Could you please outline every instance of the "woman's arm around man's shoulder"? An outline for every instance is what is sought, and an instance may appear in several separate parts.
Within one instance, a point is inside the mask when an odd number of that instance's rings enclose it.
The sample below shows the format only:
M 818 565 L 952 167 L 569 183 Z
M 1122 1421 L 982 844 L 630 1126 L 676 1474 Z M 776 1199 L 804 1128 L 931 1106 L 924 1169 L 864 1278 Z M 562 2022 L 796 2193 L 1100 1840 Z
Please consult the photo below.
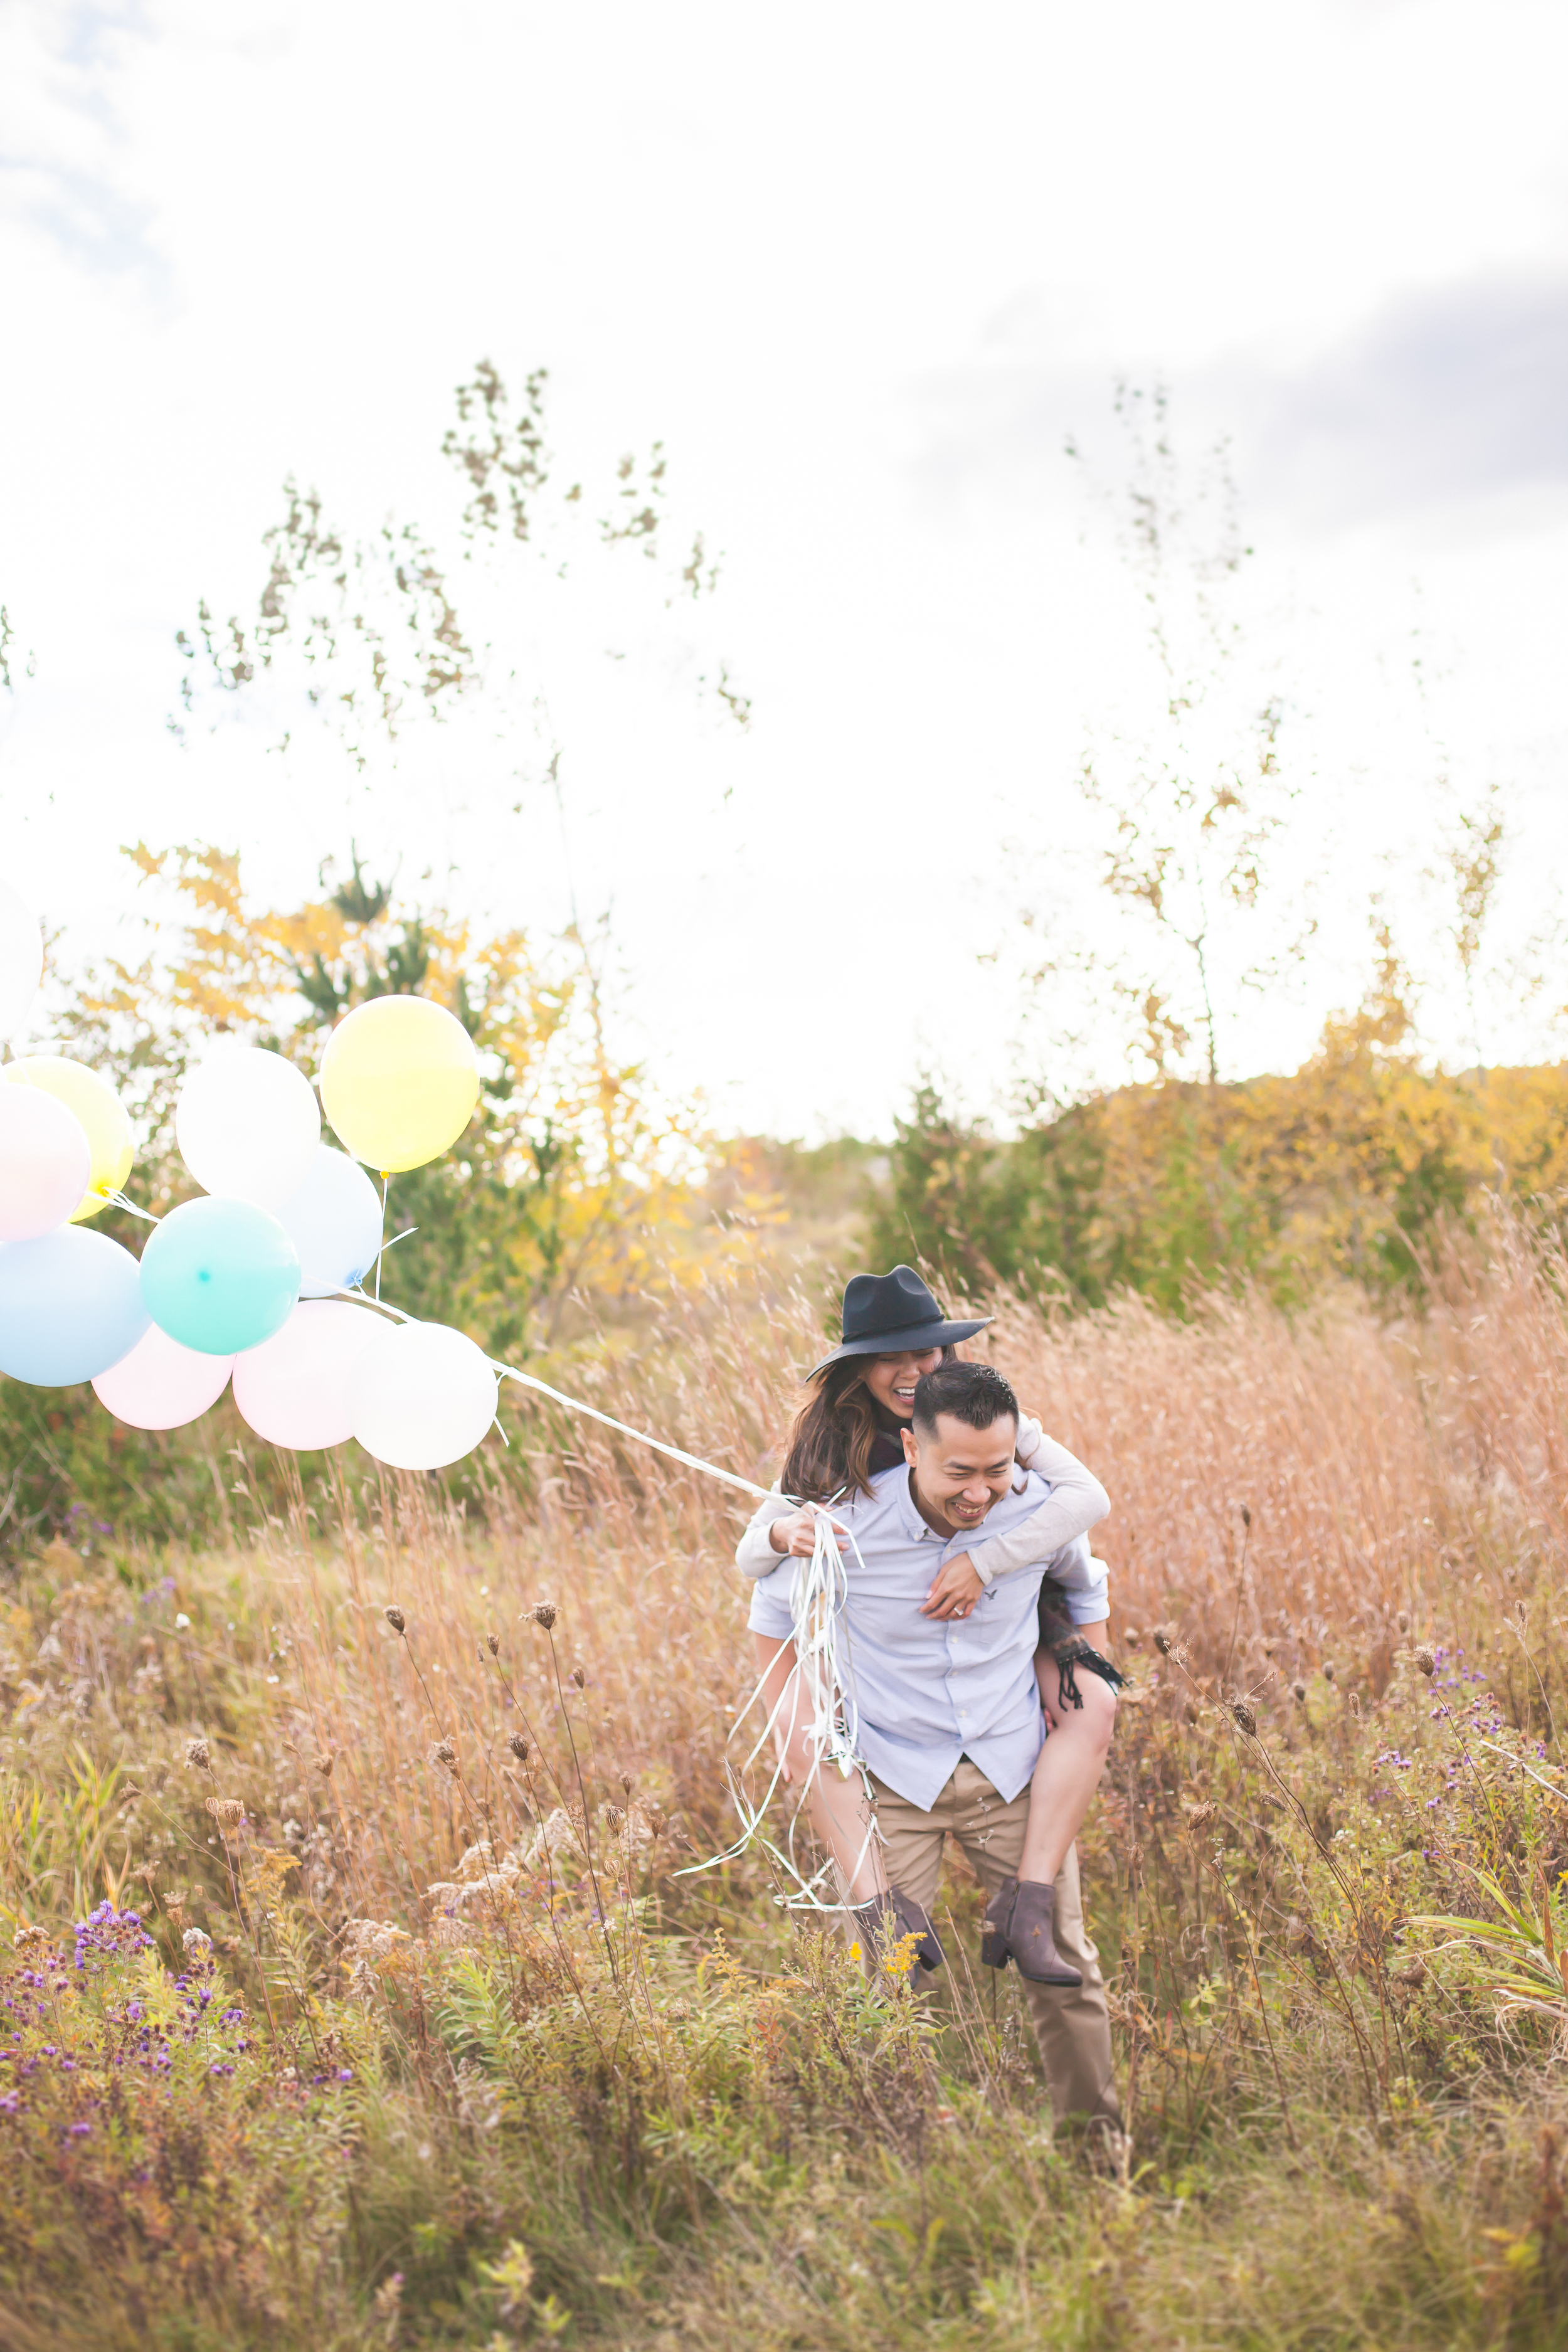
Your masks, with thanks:
M 975 1569 L 984 1583 L 1049 1559 L 1103 1519 L 1110 1510 L 1110 1497 L 1100 1482 L 1066 1448 L 1045 1433 L 1039 1423 L 1026 1413 L 1019 1421 L 1017 1453 L 1021 1464 L 1048 1483 L 1051 1492 L 1035 1513 L 1008 1530 L 975 1545 L 973 1554 Z

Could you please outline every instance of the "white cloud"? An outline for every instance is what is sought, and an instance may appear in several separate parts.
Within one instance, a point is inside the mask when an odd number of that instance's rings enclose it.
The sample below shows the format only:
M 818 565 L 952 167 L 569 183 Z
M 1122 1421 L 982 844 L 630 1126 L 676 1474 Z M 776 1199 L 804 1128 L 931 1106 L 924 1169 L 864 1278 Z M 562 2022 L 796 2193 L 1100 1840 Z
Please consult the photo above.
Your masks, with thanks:
M 1258 416 L 1252 471 L 1262 491 L 1355 515 L 1389 509 L 1446 509 L 1469 500 L 1568 484 L 1568 277 L 1501 274 L 1397 297 L 1359 331 L 1294 375 L 1258 390 L 1247 404 Z

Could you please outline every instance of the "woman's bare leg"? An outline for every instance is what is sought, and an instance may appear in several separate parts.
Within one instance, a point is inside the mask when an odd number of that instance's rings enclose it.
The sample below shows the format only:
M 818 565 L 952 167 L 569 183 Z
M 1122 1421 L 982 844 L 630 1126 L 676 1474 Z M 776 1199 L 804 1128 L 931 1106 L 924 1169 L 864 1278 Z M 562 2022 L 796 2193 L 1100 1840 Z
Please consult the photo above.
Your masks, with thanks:
M 796 1789 L 806 1787 L 807 1810 L 816 1833 L 836 1864 L 847 1903 L 860 1904 L 886 1892 L 878 1841 L 870 1832 L 869 1809 L 858 1773 L 845 1780 L 831 1763 L 813 1771 L 817 1759 L 807 1740 L 810 1717 L 804 1699 L 793 1641 L 778 1643 L 760 1634 L 754 1636 L 759 1670 L 765 1670 L 760 1696 L 765 1717 L 773 1718 L 775 1745 L 784 1765 L 783 1778 Z
M 1051 1885 L 1061 1867 L 1100 1781 L 1114 1727 L 1117 1702 L 1113 1688 L 1095 1675 L 1080 1670 L 1075 1679 L 1083 1702 L 1081 1709 L 1061 1703 L 1059 1669 L 1048 1650 L 1037 1654 L 1036 1669 L 1050 1729 L 1033 1775 L 1025 1842 L 1017 1873 L 1020 1881 Z

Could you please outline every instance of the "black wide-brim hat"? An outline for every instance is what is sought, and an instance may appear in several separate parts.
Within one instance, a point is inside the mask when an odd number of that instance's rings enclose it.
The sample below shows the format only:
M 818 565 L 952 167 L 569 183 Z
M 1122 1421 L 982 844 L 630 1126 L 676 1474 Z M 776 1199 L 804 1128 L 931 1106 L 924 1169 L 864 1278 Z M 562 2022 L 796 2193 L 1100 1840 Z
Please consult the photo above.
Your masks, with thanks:
M 993 1318 L 987 1318 L 954 1321 L 946 1319 L 930 1288 L 911 1268 L 900 1265 L 882 1276 L 861 1275 L 851 1278 L 844 1295 L 841 1344 L 812 1370 L 810 1379 L 844 1358 L 860 1355 L 922 1351 L 956 1343 L 975 1334 Z

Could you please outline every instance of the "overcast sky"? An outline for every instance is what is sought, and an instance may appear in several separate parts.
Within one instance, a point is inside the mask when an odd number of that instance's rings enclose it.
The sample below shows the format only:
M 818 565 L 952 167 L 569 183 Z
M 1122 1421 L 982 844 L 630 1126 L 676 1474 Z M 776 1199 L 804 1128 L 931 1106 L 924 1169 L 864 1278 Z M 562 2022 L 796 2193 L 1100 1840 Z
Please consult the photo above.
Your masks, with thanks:
M 1096 884 L 1078 777 L 1084 749 L 1136 730 L 1151 706 L 1142 621 L 1112 528 L 1126 457 L 1110 419 L 1113 384 L 1169 385 L 1173 437 L 1188 461 L 1229 435 L 1248 539 L 1238 690 L 1279 697 L 1281 772 L 1298 792 L 1276 859 L 1284 899 L 1319 927 L 1290 996 L 1226 993 L 1226 1068 L 1288 1066 L 1363 984 L 1374 892 L 1425 981 L 1427 1041 L 1450 1058 L 1553 1051 L 1552 964 L 1529 1019 L 1510 1017 L 1524 944 L 1551 936 L 1563 870 L 1568 515 L 1568 42 L 1562 6 L 1335 0 L 1251 5 L 668 6 L 388 0 L 0 0 L 0 597 L 11 614 L 16 690 L 0 721 L 5 856 L 73 956 L 128 939 L 135 902 L 117 845 L 208 838 L 241 849 L 259 896 L 294 902 L 353 835 L 372 863 L 483 919 L 548 927 L 611 908 L 627 1035 L 675 1086 L 705 1087 L 721 1124 L 801 1134 L 884 1129 L 922 1066 L 984 1108 L 1014 1073 L 1058 1084 L 1124 1071 L 1115 1006 L 1018 979 L 1040 937 L 1115 945 L 1122 918 Z M 439 447 L 457 385 L 484 354 L 513 383 L 543 365 L 566 473 L 607 485 L 619 453 L 664 443 L 674 508 L 724 559 L 711 604 L 670 616 L 633 547 L 613 580 L 584 560 L 540 622 L 493 651 L 514 688 L 357 772 L 306 717 L 274 755 L 275 709 L 172 736 L 176 630 L 197 606 L 254 612 L 285 476 L 316 487 L 344 532 L 371 533 L 388 512 L 443 532 L 454 505 Z M 1456 990 L 1434 860 L 1494 781 L 1510 828 L 1482 1035 Z M 742 730 L 710 692 L 719 660 L 752 710 Z M 539 778 L 560 747 L 561 814 Z

